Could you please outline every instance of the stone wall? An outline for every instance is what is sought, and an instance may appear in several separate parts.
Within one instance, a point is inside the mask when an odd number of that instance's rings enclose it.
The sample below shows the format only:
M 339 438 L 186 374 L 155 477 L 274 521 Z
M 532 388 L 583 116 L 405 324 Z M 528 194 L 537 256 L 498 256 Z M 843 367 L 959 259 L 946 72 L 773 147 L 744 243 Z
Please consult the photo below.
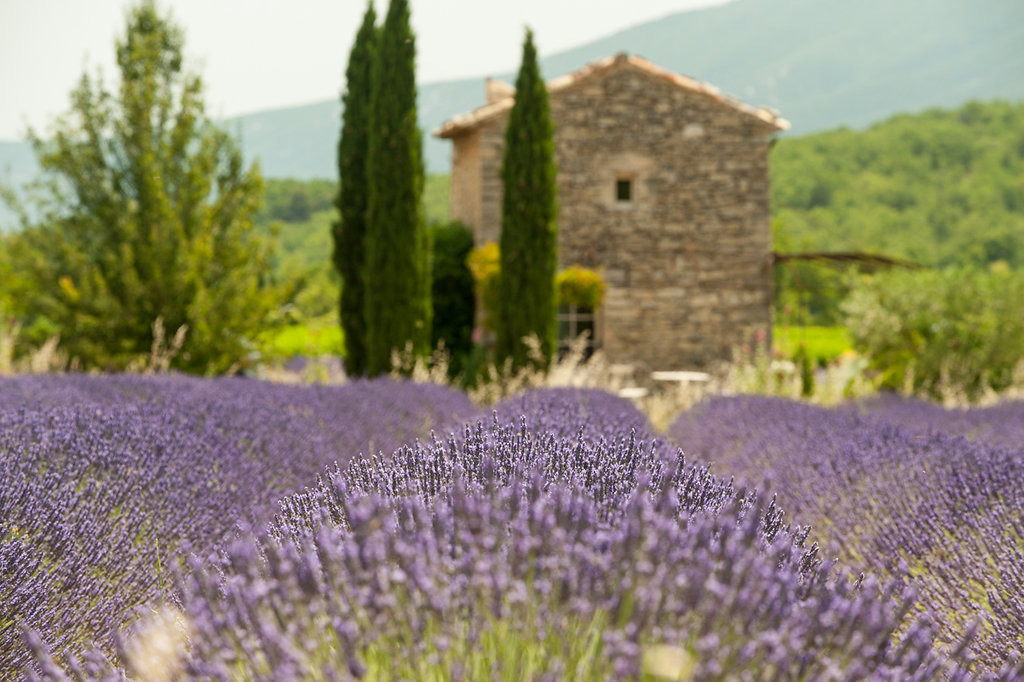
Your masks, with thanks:
M 480 160 L 480 136 L 475 131 L 454 139 L 451 158 L 452 166 L 450 181 L 450 218 L 470 226 L 480 225 L 481 210 L 480 187 L 481 183 Z
M 477 245 L 500 239 L 502 188 L 500 172 L 504 142 L 504 127 L 508 117 L 502 117 L 498 120 L 487 121 L 468 133 L 453 139 L 452 171 L 450 190 L 450 215 L 453 220 L 458 220 L 473 228 Z
M 691 91 L 628 64 L 584 78 L 552 95 L 559 188 L 559 259 L 563 266 L 578 264 L 602 271 L 609 287 L 601 318 L 603 350 L 613 362 L 637 363 L 649 370 L 706 368 L 716 359 L 724 359 L 755 330 L 771 331 L 771 250 L 768 151 L 774 127 L 705 93 Z M 472 220 L 478 243 L 498 239 L 500 231 L 501 191 L 500 166 L 507 112 L 481 122 L 466 138 L 474 137 L 480 175 L 479 186 L 472 188 L 480 206 Z M 616 181 L 630 181 L 631 201 L 617 200 Z M 453 214 L 458 172 L 453 168 Z

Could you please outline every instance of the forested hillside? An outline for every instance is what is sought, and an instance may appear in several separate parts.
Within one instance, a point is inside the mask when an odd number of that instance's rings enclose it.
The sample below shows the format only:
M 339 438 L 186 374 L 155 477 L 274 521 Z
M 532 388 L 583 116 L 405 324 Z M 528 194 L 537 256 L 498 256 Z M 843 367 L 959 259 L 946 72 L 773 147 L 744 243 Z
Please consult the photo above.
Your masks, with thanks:
M 776 219 L 776 248 L 783 251 L 865 251 L 908 259 L 925 266 L 983 265 L 1002 260 L 1014 267 L 1024 266 L 1024 104 L 998 101 L 983 103 L 973 102 L 954 110 L 930 110 L 920 114 L 897 116 L 858 132 L 845 129 L 779 140 L 772 152 L 773 211 Z
M 263 207 L 255 217 L 256 229 L 263 235 L 274 235 L 277 246 L 275 274 L 280 282 L 289 284 L 289 310 L 300 319 L 335 314 L 338 301 L 338 278 L 331 262 L 331 224 L 338 217 L 334 202 L 338 187 L 336 182 L 324 180 L 267 179 Z M 423 195 L 424 211 L 429 224 L 448 221 L 449 175 L 427 175 Z M 331 325 L 337 321 L 331 316 Z

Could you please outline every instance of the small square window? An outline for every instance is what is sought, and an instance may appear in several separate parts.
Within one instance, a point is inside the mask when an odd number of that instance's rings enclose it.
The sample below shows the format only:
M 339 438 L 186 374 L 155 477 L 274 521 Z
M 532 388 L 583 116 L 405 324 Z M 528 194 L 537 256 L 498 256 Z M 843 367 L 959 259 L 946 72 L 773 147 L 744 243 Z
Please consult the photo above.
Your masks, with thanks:
M 633 198 L 632 195 L 632 180 L 627 178 L 620 178 L 616 180 L 616 201 L 621 202 L 631 202 Z

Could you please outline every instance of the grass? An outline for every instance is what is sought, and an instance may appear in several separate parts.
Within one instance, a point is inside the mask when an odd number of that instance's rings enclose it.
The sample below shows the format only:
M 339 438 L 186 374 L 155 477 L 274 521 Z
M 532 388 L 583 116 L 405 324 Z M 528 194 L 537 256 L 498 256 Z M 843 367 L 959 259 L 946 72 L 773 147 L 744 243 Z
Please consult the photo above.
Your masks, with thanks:
M 293 324 L 268 333 L 261 339 L 265 352 L 269 359 L 286 360 L 296 356 L 317 357 L 328 355 L 341 355 L 343 351 L 343 342 L 342 331 L 338 323 L 330 315 L 305 323 Z
M 840 326 L 825 327 L 821 326 L 797 326 L 782 325 L 774 327 L 773 338 L 775 349 L 785 358 L 795 358 L 802 345 L 805 345 L 808 356 L 818 364 L 826 364 L 836 361 L 846 352 L 853 348 L 848 328 Z

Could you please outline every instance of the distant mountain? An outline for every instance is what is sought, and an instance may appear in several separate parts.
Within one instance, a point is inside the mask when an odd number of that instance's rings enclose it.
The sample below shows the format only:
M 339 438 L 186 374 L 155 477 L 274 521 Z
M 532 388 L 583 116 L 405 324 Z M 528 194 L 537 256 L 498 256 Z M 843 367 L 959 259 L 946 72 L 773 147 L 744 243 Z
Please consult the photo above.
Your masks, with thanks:
M 716 85 L 722 91 L 754 105 L 775 108 L 793 124 L 791 136 L 845 126 L 860 128 L 898 113 L 919 111 L 933 107 L 954 107 L 972 99 L 1024 100 L 1024 3 L 1013 0 L 754 0 L 737 0 L 721 6 L 671 14 L 541 60 L 542 73 L 549 79 L 576 70 L 592 60 L 624 51 L 642 56 L 661 66 Z M 336 177 L 335 148 L 340 122 L 340 104 L 336 99 L 301 107 L 245 116 L 238 119 L 247 152 L 260 157 L 267 176 Z M 429 133 L 450 117 L 484 104 L 483 76 L 479 78 L 420 85 L 419 112 L 424 133 L 426 166 L 432 172 L 448 172 L 450 143 L 434 139 Z M 491 74 L 512 81 L 515 73 Z
M 20 188 L 30 181 L 36 176 L 38 168 L 31 145 L 27 142 L 16 142 L 0 141 L 0 184 L 15 188 Z M 17 220 L 14 212 L 9 209 L 4 201 L 0 198 L 0 233 L 8 232 L 15 228 Z
M 754 105 L 774 107 L 793 124 L 791 136 L 844 126 L 859 128 L 901 112 L 914 112 L 937 106 L 954 107 L 972 99 L 1024 100 L 1024 1 L 1003 0 L 736 0 L 725 5 L 671 14 L 541 60 L 542 72 L 549 79 L 582 67 L 589 61 L 623 51 L 640 55 L 661 66 L 719 86 L 722 91 Z M 266 177 L 336 178 L 335 152 L 340 122 L 340 103 L 336 97 L 322 102 L 241 116 L 226 122 L 239 135 L 249 158 L 259 158 Z M 448 172 L 449 143 L 436 140 L 429 133 L 450 117 L 484 103 L 484 85 L 482 77 L 419 86 L 419 112 L 424 133 L 426 166 L 430 172 Z M 10 145 L 0 145 L 0 172 L 10 164 Z M 514 73 L 492 75 L 511 81 Z M 536 36 L 542 49 L 544 36 Z
M 337 177 L 336 150 L 341 123 L 341 109 L 340 98 L 301 106 L 244 115 L 227 120 L 227 128 L 240 137 L 247 156 L 259 159 L 264 175 L 272 177 L 307 179 Z M 484 101 L 484 78 L 418 85 L 418 111 L 423 132 L 425 163 L 429 173 L 448 173 L 450 143 L 434 139 L 430 133 L 450 117 L 481 105 Z

